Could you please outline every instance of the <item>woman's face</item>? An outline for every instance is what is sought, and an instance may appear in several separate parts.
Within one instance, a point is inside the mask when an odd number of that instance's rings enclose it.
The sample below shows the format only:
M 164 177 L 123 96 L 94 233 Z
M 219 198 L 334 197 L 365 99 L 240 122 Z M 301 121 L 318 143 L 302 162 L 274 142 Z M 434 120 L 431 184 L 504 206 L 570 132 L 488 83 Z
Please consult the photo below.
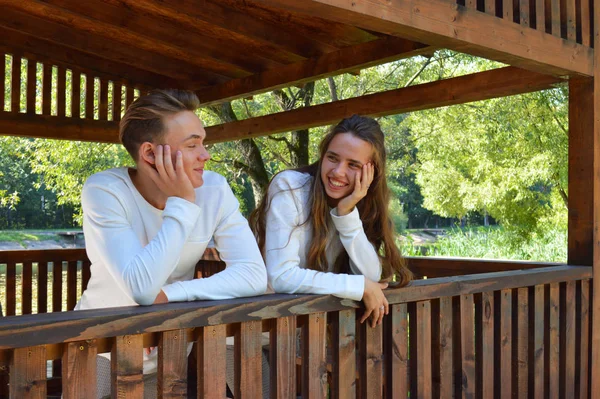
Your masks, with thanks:
M 329 145 L 322 161 L 320 174 L 324 188 L 330 202 L 329 206 L 336 206 L 339 200 L 351 194 L 354 188 L 355 179 L 356 173 L 361 173 L 363 165 L 372 161 L 373 148 L 371 144 L 355 136 L 351 133 L 340 133 L 333 138 Z

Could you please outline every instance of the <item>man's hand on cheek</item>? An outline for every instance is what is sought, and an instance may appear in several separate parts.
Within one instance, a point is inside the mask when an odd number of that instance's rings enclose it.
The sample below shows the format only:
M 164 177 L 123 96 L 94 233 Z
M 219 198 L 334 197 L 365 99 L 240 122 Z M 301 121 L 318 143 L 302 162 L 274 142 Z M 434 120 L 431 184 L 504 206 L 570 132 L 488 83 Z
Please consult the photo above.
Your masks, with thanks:
M 182 151 L 177 151 L 175 155 L 175 167 L 173 163 L 170 145 L 157 145 L 155 155 L 155 173 L 149 173 L 152 180 L 167 197 L 173 196 L 182 198 L 195 203 L 195 192 L 192 184 L 184 169 Z

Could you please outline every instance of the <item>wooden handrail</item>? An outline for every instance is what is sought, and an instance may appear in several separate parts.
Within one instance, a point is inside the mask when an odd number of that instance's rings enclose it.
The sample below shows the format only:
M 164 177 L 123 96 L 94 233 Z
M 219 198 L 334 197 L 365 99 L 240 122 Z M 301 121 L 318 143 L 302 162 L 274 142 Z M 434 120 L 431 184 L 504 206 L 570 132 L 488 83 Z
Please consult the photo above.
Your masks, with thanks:
M 326 295 L 293 295 L 276 294 L 228 300 L 175 303 L 145 307 L 138 306 L 89 310 L 9 317 L 0 320 L 0 349 L 6 349 L 117 336 L 242 322 L 359 308 L 361 303 Z M 414 281 L 408 287 L 386 290 L 386 296 L 390 304 L 394 304 L 423 301 L 437 298 L 478 293 L 592 278 L 591 267 L 564 265 L 544 268 L 420 280 Z M 15 340 L 16 333 L 20 339 Z

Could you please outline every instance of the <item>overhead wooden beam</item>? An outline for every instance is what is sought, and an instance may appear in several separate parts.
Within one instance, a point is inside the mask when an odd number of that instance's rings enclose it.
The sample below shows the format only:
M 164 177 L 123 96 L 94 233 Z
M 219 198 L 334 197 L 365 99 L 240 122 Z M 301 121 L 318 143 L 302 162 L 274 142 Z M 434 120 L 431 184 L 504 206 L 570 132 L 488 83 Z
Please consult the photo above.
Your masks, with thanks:
M 588 76 L 593 76 L 593 49 L 549 35 L 544 32 L 532 29 L 444 0 L 381 1 L 375 0 L 253 0 L 254 2 L 292 10 L 316 17 L 325 16 L 329 19 L 370 30 L 492 59 L 533 71 L 558 75 L 578 74 Z
M 531 92 L 549 88 L 554 84 L 561 82 L 560 78 L 511 67 L 507 67 L 489 71 L 397 89 L 365 96 L 278 113 L 210 127 L 207 128 L 207 142 L 220 142 L 255 137 L 332 124 L 352 114 L 370 115 L 374 117 L 415 111 Z
M 229 81 L 223 84 L 196 92 L 203 106 L 213 105 L 217 103 L 257 94 L 293 85 L 301 84 L 330 76 L 344 73 L 422 54 L 434 52 L 435 48 L 400 38 L 384 38 L 377 40 L 342 49 L 325 55 L 270 70 L 248 77 Z

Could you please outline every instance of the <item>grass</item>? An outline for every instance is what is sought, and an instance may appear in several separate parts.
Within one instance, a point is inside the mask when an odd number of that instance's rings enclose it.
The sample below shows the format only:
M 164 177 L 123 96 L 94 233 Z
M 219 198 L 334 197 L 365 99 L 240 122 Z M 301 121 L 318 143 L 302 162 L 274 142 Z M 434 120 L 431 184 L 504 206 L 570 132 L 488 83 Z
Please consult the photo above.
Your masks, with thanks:
M 53 235 L 43 234 L 45 233 L 34 232 L 18 231 L 2 230 L 0 233 L 0 241 L 17 242 L 23 246 L 25 241 L 39 241 L 42 239 L 53 239 L 54 237 Z

